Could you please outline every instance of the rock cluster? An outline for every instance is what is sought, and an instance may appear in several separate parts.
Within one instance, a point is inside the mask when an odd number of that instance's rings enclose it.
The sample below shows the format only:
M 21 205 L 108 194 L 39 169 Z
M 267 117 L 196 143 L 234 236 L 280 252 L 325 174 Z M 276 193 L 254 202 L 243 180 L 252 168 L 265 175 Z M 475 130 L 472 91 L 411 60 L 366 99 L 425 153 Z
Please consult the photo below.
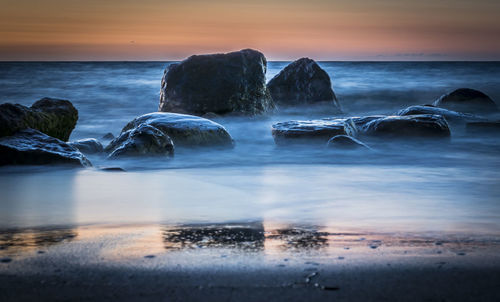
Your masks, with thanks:
M 0 105 L 0 165 L 11 165 L 66 164 L 78 166 L 91 166 L 85 155 L 106 156 L 110 159 L 144 156 L 172 157 L 176 151 L 188 148 L 234 148 L 234 140 L 223 126 L 207 118 L 225 120 L 220 116 L 228 113 L 257 114 L 265 113 L 275 109 L 275 103 L 284 106 L 311 106 L 325 103 L 340 112 L 340 106 L 332 87 L 330 76 L 312 59 L 303 58 L 289 64 L 266 85 L 265 77 L 267 62 L 263 54 L 254 50 L 247 49 L 225 54 L 195 55 L 177 64 L 171 64 L 163 75 L 159 111 L 139 116 L 128 123 L 116 138 L 110 132 L 101 139 L 111 142 L 104 148 L 98 140 L 91 138 L 66 143 L 78 119 L 78 112 L 69 101 L 50 98 L 44 98 L 36 102 L 30 107 L 8 103 Z M 331 149 L 344 151 L 353 149 L 372 150 L 360 140 L 391 142 L 406 140 L 415 142 L 449 139 L 452 133 L 450 129 L 458 124 L 466 128 L 467 133 L 492 135 L 500 132 L 500 122 L 476 115 L 498 112 L 498 108 L 493 100 L 482 92 L 467 88 L 461 88 L 442 96 L 431 105 L 414 105 L 399 111 L 396 115 L 383 115 L 284 121 L 272 125 L 272 135 L 277 146 L 295 144 L 321 144 Z

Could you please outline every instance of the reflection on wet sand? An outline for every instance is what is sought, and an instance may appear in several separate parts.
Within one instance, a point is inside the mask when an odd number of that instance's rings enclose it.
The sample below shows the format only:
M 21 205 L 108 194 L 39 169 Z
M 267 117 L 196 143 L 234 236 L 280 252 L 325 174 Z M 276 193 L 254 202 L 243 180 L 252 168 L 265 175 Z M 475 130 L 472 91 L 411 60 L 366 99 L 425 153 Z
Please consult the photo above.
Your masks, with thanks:
M 56 229 L 22 229 L 6 230 L 0 231 L 0 254 L 18 254 L 22 252 L 27 252 L 54 245 L 74 240 L 78 234 L 76 230 L 71 228 L 58 228 Z
M 431 253 L 439 253 L 443 250 L 448 250 L 453 253 L 459 253 L 466 250 L 471 250 L 475 247 L 497 245 L 499 241 L 488 238 L 481 239 L 477 235 L 473 241 L 469 238 L 454 235 L 438 234 L 440 238 L 436 238 L 431 235 L 427 237 L 415 236 L 415 234 L 401 234 L 358 232 L 341 232 L 327 227 L 313 226 L 277 225 L 267 222 L 255 222 L 253 223 L 207 224 L 162 226 L 162 238 L 165 249 L 169 251 L 178 251 L 188 249 L 229 249 L 240 250 L 244 252 L 264 252 L 268 254 L 280 254 L 290 252 L 304 252 L 313 251 L 325 254 L 357 250 L 366 252 L 381 249 L 390 249 L 395 252 L 407 254 L 409 249 L 426 249 Z
M 279 229 L 268 232 L 270 233 L 266 236 L 266 240 L 280 241 L 280 247 L 284 249 L 300 250 L 309 249 L 319 249 L 328 246 L 328 240 L 329 232 L 322 232 L 315 230 L 307 229 L 291 228 L 286 229 Z
M 242 255 L 265 256 L 269 259 L 280 259 L 305 255 L 312 255 L 343 261 L 356 255 L 366 260 L 380 253 L 403 256 L 416 255 L 468 255 L 483 251 L 500 251 L 500 242 L 497 237 L 462 234 L 407 234 L 362 232 L 356 231 L 340 231 L 336 228 L 308 225 L 276 224 L 271 221 L 259 221 L 251 223 L 232 223 L 173 225 L 142 224 L 126 225 L 97 225 L 66 228 L 14 229 L 0 230 L 0 259 L 15 261 L 41 254 L 50 254 L 53 247 L 66 252 L 83 248 L 84 256 L 92 258 L 92 261 L 107 261 L 111 262 L 130 261 L 134 259 L 156 258 L 174 256 L 176 260 L 181 255 L 227 255 Z
M 259 222 L 251 224 L 221 224 L 199 225 L 190 225 L 180 226 L 172 228 L 166 227 L 163 233 L 163 238 L 166 250 L 174 250 L 198 248 L 235 248 L 250 251 L 258 251 L 263 250 L 265 237 L 263 224 Z
M 166 250 L 175 250 L 199 248 L 229 248 L 240 249 L 248 251 L 259 251 L 274 247 L 278 247 L 283 250 L 295 250 L 318 249 L 328 246 L 328 232 L 321 232 L 314 229 L 304 229 L 292 227 L 286 228 L 270 229 L 265 227 L 263 221 L 249 224 L 240 224 L 236 223 L 228 224 L 183 225 L 172 227 L 165 227 L 163 233 L 163 238 Z

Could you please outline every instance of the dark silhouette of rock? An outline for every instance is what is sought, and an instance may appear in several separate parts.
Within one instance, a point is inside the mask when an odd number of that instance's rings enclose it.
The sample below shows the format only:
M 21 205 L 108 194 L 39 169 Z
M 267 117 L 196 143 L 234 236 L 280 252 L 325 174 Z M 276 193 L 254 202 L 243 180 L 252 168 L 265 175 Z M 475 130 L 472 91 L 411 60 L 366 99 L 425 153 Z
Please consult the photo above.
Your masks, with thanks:
M 431 114 L 440 115 L 446 118 L 447 122 L 460 123 L 465 123 L 471 121 L 479 121 L 485 119 L 472 114 L 458 112 L 450 110 L 429 105 L 417 105 L 415 106 L 411 106 L 399 111 L 397 115 L 404 116 L 410 115 Z
M 449 93 L 444 95 L 434 102 L 433 105 L 444 108 L 452 110 L 461 112 L 482 113 L 488 113 L 497 112 L 498 110 L 496 103 L 487 95 L 477 90 L 466 88 L 461 88 Z
M 110 172 L 126 172 L 126 170 L 120 167 L 104 167 L 100 169 L 101 171 Z
M 94 154 L 103 152 L 103 146 L 97 139 L 91 138 L 86 138 L 88 139 L 83 139 L 72 142 L 68 144 L 76 148 L 81 152 L 85 154 Z
M 345 135 L 337 135 L 332 138 L 328 141 L 327 146 L 328 148 L 337 149 L 349 150 L 360 149 L 370 149 L 369 147 L 360 141 L 352 137 Z
M 113 134 L 112 133 L 108 133 L 106 134 L 101 138 L 104 140 L 113 140 L 115 138 Z
M 500 134 L 500 121 L 483 121 L 479 122 L 470 122 L 466 124 L 466 132 L 470 134 L 475 134 L 475 135 L 479 134 L 486 135 L 496 134 Z
M 394 138 L 414 138 L 418 137 L 425 138 L 450 138 L 450 130 L 447 121 L 440 115 L 410 115 L 408 116 L 367 117 L 347 119 L 345 123 L 346 131 L 349 135 L 375 137 Z
M 182 146 L 185 147 L 212 147 L 233 148 L 233 139 L 223 126 L 213 121 L 203 118 L 195 116 L 182 114 L 157 112 L 146 114 L 136 118 L 130 122 L 123 128 L 122 132 L 135 128 L 142 124 L 148 124 L 162 131 L 172 139 L 176 147 Z
M 340 112 L 340 107 L 334 92 L 332 90 L 330 77 L 314 60 L 307 58 L 302 58 L 293 62 L 287 66 L 271 79 L 267 85 L 273 99 L 277 104 L 284 105 L 300 105 L 322 103 L 330 103 Z
M 106 151 L 110 153 L 108 158 L 113 159 L 122 157 L 145 156 L 163 156 L 172 157 L 174 154 L 174 145 L 170 137 L 158 129 L 148 124 L 142 124 L 134 128 L 123 132 L 106 147 Z
M 29 128 L 35 129 L 50 136 L 66 141 L 68 140 L 71 133 L 75 126 L 78 119 L 78 112 L 69 101 L 49 98 L 44 98 L 34 103 L 30 108 L 22 105 L 6 103 L 0 105 L 0 137 L 12 135 L 18 131 Z
M 0 138 L 0 165 L 34 165 L 57 164 L 66 164 L 78 166 L 91 166 L 90 162 L 79 150 L 56 138 L 52 137 L 33 129 L 24 129 L 11 136 L 7 136 Z
M 165 71 L 162 81 L 159 110 L 163 112 L 174 112 L 201 115 L 210 112 L 217 114 L 237 113 L 250 114 L 261 114 L 275 107 L 266 85 L 265 75 L 267 67 L 267 61 L 263 54 L 254 50 L 246 49 L 240 51 L 224 54 L 194 55 L 177 64 L 171 64 Z
M 324 144 L 326 144 L 331 137 L 338 135 L 345 135 L 344 124 L 345 119 L 323 119 L 321 120 L 295 121 L 290 121 L 278 123 L 272 126 L 272 133 L 274 140 L 277 145 L 283 145 L 299 143 L 309 143 L 314 142 Z

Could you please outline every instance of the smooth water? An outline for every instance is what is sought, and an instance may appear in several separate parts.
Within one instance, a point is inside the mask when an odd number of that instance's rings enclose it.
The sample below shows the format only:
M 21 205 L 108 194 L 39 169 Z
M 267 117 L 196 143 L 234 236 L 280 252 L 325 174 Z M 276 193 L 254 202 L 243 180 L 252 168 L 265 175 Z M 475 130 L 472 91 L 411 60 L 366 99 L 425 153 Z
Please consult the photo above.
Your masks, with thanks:
M 220 151 L 178 149 L 173 160 L 146 159 L 110 161 L 98 156 L 89 157 L 96 168 L 70 170 L 53 167 L 4 167 L 0 169 L 0 227 L 13 227 L 99 223 L 221 223 L 235 221 L 272 221 L 297 225 L 319 225 L 346 230 L 478 233 L 500 234 L 500 143 L 497 136 L 478 137 L 465 134 L 461 126 L 454 126 L 452 140 L 446 143 L 428 142 L 372 142 L 373 152 L 331 152 L 320 146 L 281 148 L 275 147 L 270 130 L 272 123 L 288 120 L 333 117 L 325 108 L 305 110 L 301 107 L 258 117 L 225 117 L 215 120 L 227 128 L 237 143 L 235 149 Z M 109 132 L 117 135 L 125 124 L 136 116 L 157 110 L 161 77 L 167 63 L 153 62 L 61 63 L 0 63 L 0 101 L 28 105 L 45 96 L 69 99 L 79 111 L 79 121 L 70 139 L 92 137 L 99 138 Z M 460 87 L 468 87 L 482 90 L 495 100 L 500 100 L 500 63 L 408 62 L 321 62 L 321 66 L 331 75 L 332 83 L 346 116 L 373 114 L 390 114 L 409 105 L 431 103 L 442 94 Z M 270 80 L 287 62 L 269 62 L 267 76 Z M 126 173 L 103 172 L 97 168 L 119 166 L 127 169 Z

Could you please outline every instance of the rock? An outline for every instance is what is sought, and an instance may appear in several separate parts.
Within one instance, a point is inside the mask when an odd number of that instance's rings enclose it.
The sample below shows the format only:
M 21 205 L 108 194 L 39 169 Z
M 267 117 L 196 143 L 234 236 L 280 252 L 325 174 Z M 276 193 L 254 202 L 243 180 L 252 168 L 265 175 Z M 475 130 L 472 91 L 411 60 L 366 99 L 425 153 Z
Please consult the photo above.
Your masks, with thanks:
M 470 122 L 466 124 L 466 132 L 472 134 L 499 134 L 500 132 L 500 121 L 484 121 L 480 122 Z
M 13 135 L 0 138 L 0 165 L 34 165 L 57 164 L 66 164 L 85 167 L 91 165 L 87 158 L 77 149 L 62 141 L 56 138 L 52 137 L 33 129 L 25 129 L 18 132 Z
M 94 154 L 103 152 L 103 145 L 97 140 L 93 138 L 88 138 L 86 139 L 77 140 L 68 144 L 76 148 L 81 152 L 85 154 Z
M 49 98 L 44 98 L 34 103 L 30 108 L 22 105 L 6 103 L 0 105 L 0 137 L 13 135 L 17 131 L 29 128 L 35 129 L 50 136 L 67 141 L 78 120 L 78 112 L 69 101 Z
M 363 127 L 368 123 L 374 120 L 382 118 L 383 118 L 387 117 L 383 115 L 372 115 L 374 116 L 353 117 L 346 119 L 344 123 L 344 129 L 347 135 L 351 137 L 356 137 L 361 135 L 360 130 L 361 132 L 363 131 Z
M 126 170 L 120 167 L 104 167 L 100 169 L 101 171 L 110 172 L 126 172 Z
M 226 54 L 194 55 L 177 64 L 171 64 L 165 71 L 162 81 L 159 110 L 163 112 L 174 112 L 201 115 L 210 112 L 217 114 L 237 113 L 252 114 L 260 114 L 274 108 L 274 104 L 266 85 L 265 75 L 267 67 L 267 61 L 263 54 L 254 50 L 247 49 Z
M 450 132 L 448 124 L 444 117 L 437 115 L 410 115 L 408 116 L 391 116 L 376 118 L 372 117 L 362 118 L 358 118 L 346 121 L 346 128 L 350 128 L 347 132 L 356 134 L 358 136 L 393 138 L 414 138 L 418 137 L 433 138 L 450 138 Z
M 332 90 L 330 77 L 314 60 L 307 58 L 302 58 L 293 62 L 287 66 L 271 79 L 267 85 L 273 99 L 277 104 L 284 105 L 299 105 L 321 103 L 331 103 L 340 113 L 340 107 L 334 92 Z
M 479 91 L 473 89 L 465 88 L 461 88 L 449 93 L 442 96 L 437 100 L 432 105 L 452 110 L 461 112 L 482 113 L 488 113 L 497 112 L 498 110 L 496 103 L 487 95 Z
M 437 107 L 430 105 L 417 105 L 415 106 L 411 106 L 398 112 L 398 115 L 402 116 L 413 115 L 429 114 L 440 115 L 446 118 L 447 121 L 451 123 L 464 123 L 472 121 L 476 121 L 485 120 L 482 118 L 471 114 L 458 112 L 442 108 Z
M 328 148 L 349 150 L 358 149 L 370 149 L 369 147 L 360 141 L 352 137 L 345 135 L 337 135 L 332 138 L 328 141 L 327 146 Z
M 195 116 L 182 114 L 157 112 L 146 114 L 136 118 L 130 122 L 123 128 L 122 132 L 135 128 L 142 124 L 146 124 L 151 125 L 160 130 L 170 137 L 173 141 L 176 147 L 206 147 L 210 146 L 212 147 L 233 148 L 233 139 L 224 127 L 217 123 L 207 119 Z
M 204 118 L 209 119 L 215 119 L 220 117 L 220 116 L 212 112 L 209 112 L 201 116 Z
M 308 143 L 313 142 L 326 144 L 331 137 L 338 135 L 345 135 L 344 124 L 345 119 L 322 119 L 320 120 L 296 121 L 290 121 L 278 123 L 272 126 L 272 133 L 274 140 L 277 145 L 284 145 L 298 143 Z
M 108 158 L 113 159 L 122 157 L 145 156 L 163 156 L 172 157 L 174 154 L 174 145 L 169 136 L 168 136 L 158 129 L 148 124 L 142 124 L 134 128 L 123 132 L 106 147 L 106 151 L 110 153 Z
M 115 138 L 113 134 L 112 133 L 108 133 L 103 136 L 102 137 L 103 140 L 113 140 Z

